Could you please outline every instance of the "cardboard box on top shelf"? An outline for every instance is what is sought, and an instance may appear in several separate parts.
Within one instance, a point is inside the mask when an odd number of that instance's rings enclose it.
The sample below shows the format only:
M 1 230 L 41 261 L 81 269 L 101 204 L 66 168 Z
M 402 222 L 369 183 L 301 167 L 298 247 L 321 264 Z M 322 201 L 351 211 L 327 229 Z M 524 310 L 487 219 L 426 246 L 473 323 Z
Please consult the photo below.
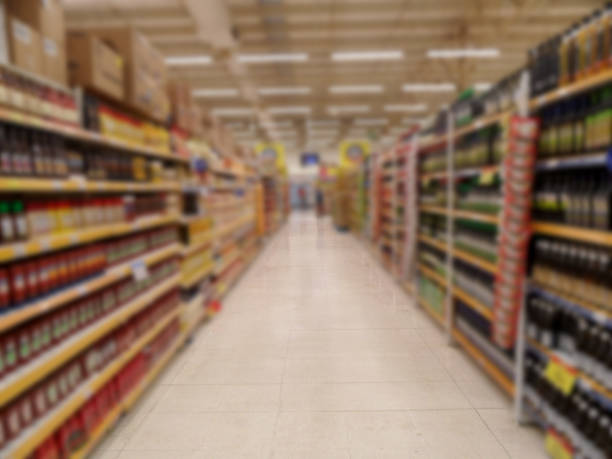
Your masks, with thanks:
M 68 35 L 67 46 L 69 69 L 69 77 L 71 85 L 78 85 L 103 94 L 119 101 L 124 99 L 124 66 L 122 57 L 100 39 L 87 31 L 71 31 Z
M 7 14 L 7 34 L 6 34 L 8 45 L 10 58 L 10 62 L 14 65 L 26 71 L 39 75 L 43 75 L 42 54 L 42 48 L 40 35 L 36 30 L 26 23 Z
M 8 14 L 26 23 L 38 31 L 42 37 L 46 37 L 63 47 L 66 39 L 66 33 L 64 11 L 61 0 L 5 0 Z
M 159 88 L 165 89 L 165 65 L 157 53 L 144 36 L 132 27 L 87 28 L 88 32 L 98 37 L 108 44 L 123 57 L 124 65 L 125 99 L 130 106 L 146 115 L 163 111 L 155 107 L 155 103 L 162 99 L 155 94 Z
M 189 108 L 191 104 L 191 87 L 187 83 L 176 81 L 172 81 L 167 86 L 168 95 L 170 100 L 173 124 L 183 130 L 187 131 L 191 131 L 190 114 Z
M 42 72 L 44 76 L 53 81 L 62 85 L 67 86 L 68 83 L 67 78 L 68 68 L 67 70 L 66 46 L 64 42 L 60 43 L 48 37 L 42 36 L 42 50 L 41 54 L 42 58 Z

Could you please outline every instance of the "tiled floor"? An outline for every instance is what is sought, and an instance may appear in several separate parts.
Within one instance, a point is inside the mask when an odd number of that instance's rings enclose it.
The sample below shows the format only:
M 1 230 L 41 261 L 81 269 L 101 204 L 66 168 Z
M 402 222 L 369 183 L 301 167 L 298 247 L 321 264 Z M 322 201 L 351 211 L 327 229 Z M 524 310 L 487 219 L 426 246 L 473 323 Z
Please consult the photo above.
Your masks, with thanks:
M 458 348 L 447 345 L 441 331 L 401 290 L 353 236 L 335 232 L 328 220 L 318 221 L 310 214 L 296 214 L 272 241 L 226 300 L 222 313 L 199 331 L 192 344 L 179 354 L 155 386 L 100 447 L 96 454 L 100 458 L 415 458 L 543 458 L 543 439 L 537 431 L 517 427 L 512 419 L 510 402 Z

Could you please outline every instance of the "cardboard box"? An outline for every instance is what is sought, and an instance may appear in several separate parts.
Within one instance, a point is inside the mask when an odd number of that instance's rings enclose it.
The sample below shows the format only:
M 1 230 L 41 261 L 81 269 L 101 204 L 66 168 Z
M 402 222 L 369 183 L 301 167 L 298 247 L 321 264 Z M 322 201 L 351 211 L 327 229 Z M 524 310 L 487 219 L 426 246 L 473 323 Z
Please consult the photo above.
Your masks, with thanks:
M 88 32 L 98 37 L 108 44 L 122 56 L 124 60 L 125 101 L 137 110 L 147 114 L 157 111 L 154 101 L 161 98 L 155 93 L 160 87 L 160 79 L 164 79 L 161 88 L 165 89 L 165 64 L 155 53 L 155 51 L 146 38 L 132 27 L 112 27 L 110 28 L 100 28 L 88 29 Z
M 47 37 L 42 37 L 42 63 L 43 75 L 53 81 L 65 86 L 68 84 L 67 79 L 67 65 L 65 43 L 58 43 Z
M 38 31 L 43 37 L 47 37 L 59 44 L 64 45 L 66 38 L 66 30 L 65 25 L 64 10 L 60 0 L 10 0 L 5 1 L 8 14 L 26 23 Z
M 24 22 L 10 16 L 8 16 L 8 29 L 7 38 L 9 46 L 11 62 L 16 66 L 21 68 L 27 71 L 38 75 L 42 75 L 42 57 L 41 53 L 42 49 L 40 36 L 38 32 Z
M 71 85 L 79 85 L 111 97 L 119 101 L 124 101 L 124 66 L 122 57 L 98 38 L 88 32 L 70 31 L 67 43 L 70 81 Z

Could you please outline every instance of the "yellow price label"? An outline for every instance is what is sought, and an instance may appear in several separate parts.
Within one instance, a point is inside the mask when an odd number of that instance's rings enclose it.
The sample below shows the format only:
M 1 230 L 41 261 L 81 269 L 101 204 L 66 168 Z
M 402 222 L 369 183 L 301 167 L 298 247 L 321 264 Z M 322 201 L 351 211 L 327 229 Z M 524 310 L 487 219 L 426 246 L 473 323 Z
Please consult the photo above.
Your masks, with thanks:
M 564 395 L 568 396 L 572 391 L 576 381 L 576 374 L 564 366 L 553 359 L 550 359 L 545 370 L 545 376 L 549 382 L 558 388 Z
M 496 171 L 494 170 L 491 170 L 487 171 L 482 171 L 479 177 L 479 184 L 484 185 L 491 185 L 494 181 L 496 173 Z
M 564 444 L 558 436 L 551 432 L 548 432 L 545 439 L 545 448 L 550 458 L 555 459 L 572 459 L 573 455 L 572 451 Z

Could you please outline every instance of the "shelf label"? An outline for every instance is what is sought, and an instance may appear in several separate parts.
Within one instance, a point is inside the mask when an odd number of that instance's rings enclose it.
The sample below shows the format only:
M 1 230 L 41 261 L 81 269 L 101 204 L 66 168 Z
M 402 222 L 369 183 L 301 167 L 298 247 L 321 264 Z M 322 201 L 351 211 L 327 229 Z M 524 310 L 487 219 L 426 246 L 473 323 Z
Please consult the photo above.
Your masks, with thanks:
M 22 257 L 26 255 L 26 248 L 24 244 L 19 244 L 15 246 L 14 246 L 13 250 L 14 254 L 14 257 Z
M 550 358 L 544 373 L 547 380 L 561 391 L 564 395 L 569 396 L 572 391 L 577 379 L 575 371 L 570 370 L 553 358 Z
M 479 177 L 479 184 L 482 185 L 490 185 L 494 182 L 496 173 L 496 170 L 489 170 L 487 171 L 482 171 Z
M 139 282 L 145 280 L 148 276 L 148 269 L 146 265 L 143 260 L 137 260 L 131 264 L 132 272 L 135 280 Z
M 559 436 L 552 431 L 548 431 L 545 440 L 545 448 L 550 458 L 555 459 L 572 459 L 573 453 L 571 450 Z

